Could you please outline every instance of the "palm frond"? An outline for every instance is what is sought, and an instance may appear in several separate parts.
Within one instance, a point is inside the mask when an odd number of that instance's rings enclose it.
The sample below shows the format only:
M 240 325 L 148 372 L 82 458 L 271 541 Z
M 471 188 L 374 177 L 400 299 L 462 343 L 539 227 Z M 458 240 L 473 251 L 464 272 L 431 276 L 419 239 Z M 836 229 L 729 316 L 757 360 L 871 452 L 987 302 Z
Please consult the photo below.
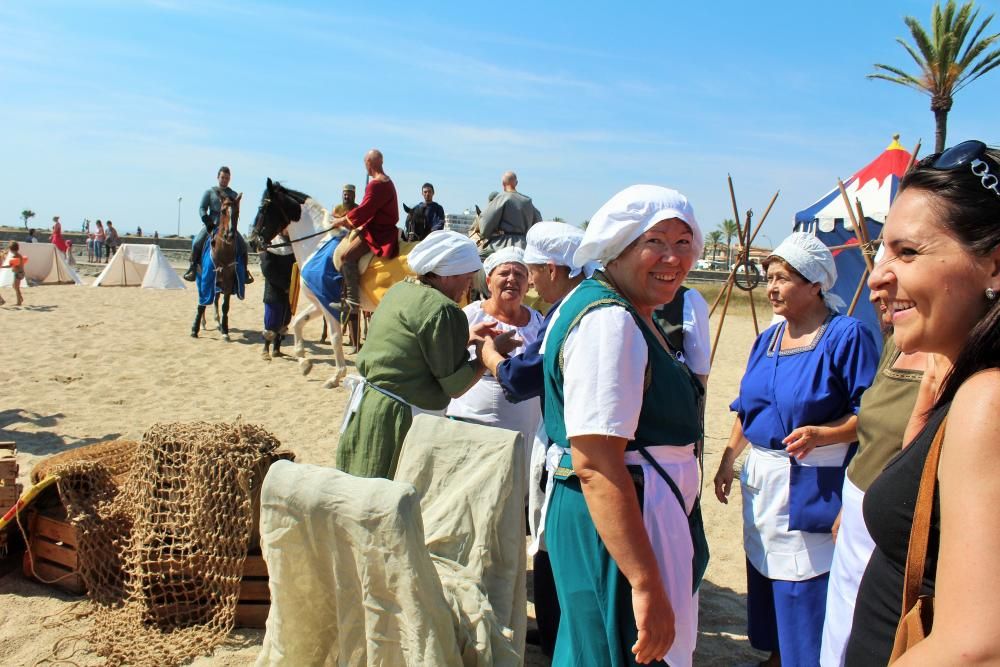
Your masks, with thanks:
M 979 38 L 994 17 L 993 15 L 989 15 L 980 25 L 969 41 L 963 54 L 960 61 L 966 65 L 971 61 L 969 55 L 972 50 L 980 43 Z M 1000 33 L 987 38 L 986 39 L 991 41 L 997 37 Z
M 968 68 L 971 63 L 983 52 L 989 48 L 993 43 L 1000 39 L 1000 33 L 984 38 L 971 46 L 967 49 L 967 53 L 958 64 L 964 69 Z
M 936 60 L 936 50 L 934 45 L 921 25 L 915 18 L 908 16 L 903 19 L 910 30 L 913 39 L 924 58 L 926 62 L 931 63 Z
M 990 71 L 1000 66 L 1000 48 L 982 60 L 976 66 L 960 77 L 957 83 L 953 94 L 957 92 L 973 81 Z

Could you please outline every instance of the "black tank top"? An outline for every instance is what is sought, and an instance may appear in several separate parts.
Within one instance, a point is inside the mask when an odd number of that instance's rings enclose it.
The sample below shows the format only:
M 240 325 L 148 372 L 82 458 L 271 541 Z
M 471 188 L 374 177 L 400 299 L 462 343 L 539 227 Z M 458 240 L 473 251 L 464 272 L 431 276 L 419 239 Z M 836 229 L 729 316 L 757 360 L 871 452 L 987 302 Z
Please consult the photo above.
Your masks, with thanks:
M 901 612 L 904 577 L 911 527 L 921 474 L 934 436 L 950 405 L 945 405 L 935 411 L 913 443 L 890 461 L 865 494 L 863 508 L 865 522 L 876 546 L 859 587 L 852 629 L 844 664 L 851 667 L 877 666 L 882 667 L 888 663 Z M 934 499 L 922 594 L 933 595 L 939 544 L 940 514 L 939 497 L 936 488 Z

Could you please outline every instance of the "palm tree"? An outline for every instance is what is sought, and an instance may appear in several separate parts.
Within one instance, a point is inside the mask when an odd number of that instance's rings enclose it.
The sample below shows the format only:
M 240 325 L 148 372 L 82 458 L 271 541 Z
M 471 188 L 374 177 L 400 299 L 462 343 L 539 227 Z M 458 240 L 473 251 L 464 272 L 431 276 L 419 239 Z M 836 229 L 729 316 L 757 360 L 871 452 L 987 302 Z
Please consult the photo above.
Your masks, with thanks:
M 974 1 L 970 0 L 957 9 L 954 0 L 949 0 L 943 11 L 939 1 L 934 4 L 931 20 L 932 35 L 930 36 L 916 19 L 910 16 L 904 18 L 916 47 L 912 46 L 900 38 L 896 40 L 908 53 L 920 70 L 919 74 L 911 75 L 901 69 L 883 64 L 875 64 L 876 73 L 866 75 L 870 79 L 881 79 L 912 88 L 931 97 L 931 109 L 935 117 L 936 131 L 935 152 L 944 151 L 947 129 L 947 116 L 952 107 L 954 95 L 971 82 L 1000 65 L 1000 48 L 985 53 L 1000 37 L 1000 33 L 982 37 L 983 32 L 993 18 L 992 14 L 986 18 L 973 30 L 979 11 L 974 9 Z
M 36 213 L 30 209 L 26 209 L 21 212 L 20 216 L 26 229 L 28 225 L 28 220 L 33 217 L 35 217 Z
M 713 257 L 713 263 L 715 262 L 719 243 L 720 244 L 723 234 L 720 230 L 714 230 L 707 235 L 707 239 L 712 247 Z M 706 244 L 706 252 L 708 246 Z M 704 252 L 703 257 L 704 259 Z
M 727 262 L 731 263 L 732 246 L 731 245 L 733 237 L 739 235 L 740 231 L 736 222 L 731 219 L 724 219 L 720 225 L 719 230 L 726 238 L 727 254 Z

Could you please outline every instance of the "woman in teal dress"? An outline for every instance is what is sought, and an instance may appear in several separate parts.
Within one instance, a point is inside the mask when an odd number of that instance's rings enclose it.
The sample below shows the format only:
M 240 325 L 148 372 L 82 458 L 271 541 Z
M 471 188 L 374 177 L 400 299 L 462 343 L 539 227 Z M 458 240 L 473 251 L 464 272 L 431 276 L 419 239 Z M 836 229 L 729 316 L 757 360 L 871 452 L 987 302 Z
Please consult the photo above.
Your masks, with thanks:
M 703 240 L 688 199 L 672 189 L 646 185 L 629 187 L 613 197 L 592 218 L 574 258 L 576 266 L 598 259 L 606 268 L 577 287 L 560 305 L 544 341 L 545 424 L 550 443 L 548 462 L 552 480 L 545 519 L 545 533 L 562 613 L 553 664 L 608 666 L 650 664 L 691 665 L 697 633 L 697 587 L 708 553 L 694 546 L 705 544 L 698 505 L 699 475 L 694 445 L 701 435 L 698 401 L 703 389 L 671 349 L 651 316 L 657 307 L 671 300 L 700 252 Z

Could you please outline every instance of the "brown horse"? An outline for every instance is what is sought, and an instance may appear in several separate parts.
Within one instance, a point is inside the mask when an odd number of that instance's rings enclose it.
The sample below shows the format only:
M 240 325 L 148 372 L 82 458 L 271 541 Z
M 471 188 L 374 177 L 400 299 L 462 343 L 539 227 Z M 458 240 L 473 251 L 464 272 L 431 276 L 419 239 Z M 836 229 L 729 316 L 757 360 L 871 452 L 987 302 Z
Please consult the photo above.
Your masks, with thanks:
M 215 296 L 213 300 L 215 308 L 215 317 L 224 340 L 229 341 L 228 315 L 231 295 L 237 292 L 238 283 L 237 246 L 237 233 L 236 228 L 239 216 L 239 208 L 242 192 L 235 199 L 223 198 L 221 204 L 219 222 L 211 240 L 210 254 L 215 274 Z M 206 305 L 199 305 L 192 333 L 192 337 L 197 337 L 198 325 L 203 321 Z M 220 315 L 220 296 L 222 303 Z

